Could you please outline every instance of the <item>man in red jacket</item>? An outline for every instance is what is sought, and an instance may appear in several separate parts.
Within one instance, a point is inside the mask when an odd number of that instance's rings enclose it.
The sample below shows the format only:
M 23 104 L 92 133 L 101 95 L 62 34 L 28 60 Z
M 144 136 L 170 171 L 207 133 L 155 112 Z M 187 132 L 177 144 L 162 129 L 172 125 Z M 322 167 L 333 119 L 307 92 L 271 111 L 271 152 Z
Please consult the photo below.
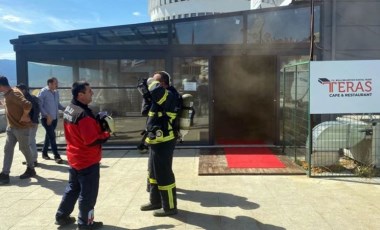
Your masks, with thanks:
M 63 115 L 65 136 L 67 144 L 66 152 L 69 165 L 69 181 L 62 199 L 56 214 L 56 224 L 61 226 L 71 224 L 75 222 L 75 218 L 70 216 L 77 201 L 79 205 L 78 225 L 78 229 L 96 229 L 102 227 L 103 223 L 93 221 L 94 217 L 94 208 L 98 194 L 100 166 L 99 163 L 101 159 L 102 149 L 101 144 L 108 140 L 111 134 L 107 131 L 103 131 L 99 122 L 95 117 L 88 105 L 92 100 L 93 92 L 89 84 L 84 81 L 77 81 L 72 86 L 72 92 L 73 98 L 70 105 L 66 107 Z

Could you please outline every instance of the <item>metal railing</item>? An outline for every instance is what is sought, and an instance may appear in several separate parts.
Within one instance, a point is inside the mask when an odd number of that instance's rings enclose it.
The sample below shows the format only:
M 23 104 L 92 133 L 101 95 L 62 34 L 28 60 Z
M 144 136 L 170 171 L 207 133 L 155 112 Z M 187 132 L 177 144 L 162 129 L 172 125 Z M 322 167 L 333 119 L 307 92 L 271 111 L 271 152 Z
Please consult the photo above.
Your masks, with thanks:
M 282 125 L 282 144 L 283 152 L 296 163 L 307 171 L 310 177 L 339 176 L 360 176 L 367 177 L 378 176 L 379 172 L 376 168 L 380 168 L 380 114 L 310 114 L 309 93 L 310 83 L 309 62 L 303 62 L 292 65 L 285 66 L 282 70 L 281 93 Z

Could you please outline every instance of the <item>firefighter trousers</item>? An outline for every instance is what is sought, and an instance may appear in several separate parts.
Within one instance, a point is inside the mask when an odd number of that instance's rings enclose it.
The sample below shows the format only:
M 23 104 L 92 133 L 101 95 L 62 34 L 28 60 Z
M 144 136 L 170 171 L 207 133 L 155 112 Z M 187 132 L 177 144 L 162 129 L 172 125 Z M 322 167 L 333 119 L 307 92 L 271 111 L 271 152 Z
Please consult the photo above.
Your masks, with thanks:
M 164 210 L 168 210 L 177 208 L 176 192 L 175 177 L 172 168 L 173 154 L 175 147 L 176 141 L 175 139 L 170 141 L 157 144 L 151 145 L 149 158 L 148 165 L 150 189 L 150 202 L 153 204 L 161 204 Z

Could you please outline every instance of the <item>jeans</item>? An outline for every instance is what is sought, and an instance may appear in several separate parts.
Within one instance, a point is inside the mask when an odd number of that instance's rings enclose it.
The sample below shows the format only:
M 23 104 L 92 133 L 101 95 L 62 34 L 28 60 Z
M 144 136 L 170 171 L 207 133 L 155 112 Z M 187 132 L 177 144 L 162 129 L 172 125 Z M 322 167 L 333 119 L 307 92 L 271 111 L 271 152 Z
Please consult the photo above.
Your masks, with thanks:
M 30 149 L 29 145 L 29 141 L 30 129 L 28 128 L 21 128 L 7 127 L 6 132 L 6 140 L 4 148 L 4 153 L 3 166 L 2 173 L 7 174 L 9 174 L 12 165 L 14 153 L 14 149 L 17 142 L 19 143 L 19 148 L 25 157 L 27 164 L 28 168 L 34 169 L 33 158 Z
M 42 154 L 45 156 L 47 156 L 49 145 L 51 146 L 51 150 L 53 153 L 55 158 L 60 158 L 60 156 L 57 149 L 56 138 L 55 130 L 57 125 L 57 121 L 58 119 L 53 120 L 51 124 L 52 125 L 47 125 L 47 120 L 46 118 L 42 118 L 41 121 L 42 126 L 44 127 L 46 131 L 44 144 L 42 150 Z
M 33 159 L 34 162 L 37 162 L 38 154 L 36 142 L 36 135 L 38 127 L 38 124 L 34 124 L 33 122 L 33 126 L 30 129 L 29 144 L 31 152 Z
M 56 214 L 56 219 L 62 219 L 70 215 L 74 208 L 78 199 L 79 212 L 78 219 L 78 224 L 83 225 L 91 225 L 94 218 L 94 208 L 98 194 L 99 187 L 100 171 L 100 167 L 99 163 L 86 168 L 81 170 L 76 170 L 70 167 L 69 170 L 69 181 L 62 199 Z

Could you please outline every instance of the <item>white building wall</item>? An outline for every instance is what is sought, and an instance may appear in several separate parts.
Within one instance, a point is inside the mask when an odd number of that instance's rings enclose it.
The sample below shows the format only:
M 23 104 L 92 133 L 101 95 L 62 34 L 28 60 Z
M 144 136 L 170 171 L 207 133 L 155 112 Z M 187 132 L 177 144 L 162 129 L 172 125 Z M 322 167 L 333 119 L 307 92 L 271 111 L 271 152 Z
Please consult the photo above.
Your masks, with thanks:
M 258 9 L 271 7 L 275 7 L 288 5 L 293 1 L 291 0 L 251 0 L 251 9 Z
M 250 0 L 184 0 L 149 0 L 149 13 L 152 21 L 156 21 L 189 17 L 199 16 L 218 13 L 232 12 L 237 11 L 249 10 L 251 5 Z

